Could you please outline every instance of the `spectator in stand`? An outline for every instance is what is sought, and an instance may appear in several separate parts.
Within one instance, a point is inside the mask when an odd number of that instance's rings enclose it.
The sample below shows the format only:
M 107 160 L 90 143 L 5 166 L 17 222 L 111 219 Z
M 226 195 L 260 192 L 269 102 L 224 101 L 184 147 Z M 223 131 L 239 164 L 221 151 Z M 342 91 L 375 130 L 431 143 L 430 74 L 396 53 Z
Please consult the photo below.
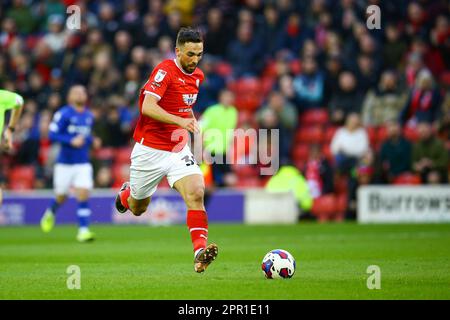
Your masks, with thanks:
M 35 29 L 37 21 L 33 16 L 31 9 L 31 7 L 27 4 L 25 0 L 12 0 L 12 7 L 6 11 L 6 17 L 13 19 L 17 28 L 18 32 L 25 35 L 32 33 Z
M 275 7 L 269 5 L 264 8 L 264 18 L 262 36 L 265 41 L 266 54 L 268 55 L 268 58 L 273 57 L 279 48 L 278 44 L 281 33 L 281 26 L 280 28 L 281 23 L 280 19 L 279 14 Z
M 325 79 L 323 73 L 318 68 L 316 60 L 310 56 L 302 61 L 302 72 L 294 80 L 293 85 L 297 95 L 298 105 L 301 111 L 323 107 L 325 88 Z
M 98 170 L 95 181 L 95 187 L 98 188 L 111 188 L 113 185 L 113 180 L 111 171 L 109 167 L 107 166 L 101 166 Z
M 194 112 L 200 114 L 204 112 L 207 107 L 216 104 L 218 100 L 219 93 L 226 85 L 225 79 L 215 71 L 217 63 L 217 59 L 212 56 L 208 54 L 205 54 L 202 59 L 200 63 L 200 67 L 204 74 L 205 78 L 200 87 L 200 92 L 198 97 L 197 102 L 194 107 Z
M 447 183 L 448 181 L 447 171 L 449 160 L 449 156 L 447 151 L 443 142 L 436 137 L 429 122 L 420 122 L 418 125 L 418 129 L 420 140 L 413 145 L 413 155 L 412 153 L 413 168 L 416 173 L 420 174 L 423 183 L 432 184 Z
M 205 44 L 205 52 L 211 55 L 222 58 L 225 56 L 229 40 L 230 40 L 230 33 L 228 28 L 223 19 L 223 12 L 218 8 L 214 7 L 208 10 L 207 17 L 207 23 L 205 27 L 205 38 L 204 36 Z
M 306 39 L 312 38 L 311 32 L 307 29 L 306 25 L 302 22 L 302 18 L 300 14 L 294 11 L 289 14 L 284 30 L 281 34 L 279 39 L 279 43 L 278 48 L 282 48 L 289 49 L 293 55 L 298 55 Z
M 419 2 L 413 1 L 408 4 L 407 11 L 407 16 L 405 28 L 406 35 L 412 38 L 416 36 L 425 36 L 427 32 L 427 14 L 424 10 L 422 6 Z
M 383 44 L 382 53 L 384 65 L 382 66 L 386 69 L 396 69 L 401 68 L 404 63 L 404 59 L 407 49 L 407 45 L 406 41 L 398 24 L 391 23 L 386 26 L 385 33 L 385 41 Z
M 440 14 L 435 21 L 435 27 L 431 30 L 430 35 L 431 44 L 439 51 L 447 70 L 450 69 L 450 54 L 449 56 L 450 48 L 450 28 L 449 17 L 443 14 Z
M 319 197 L 325 194 L 332 193 L 334 188 L 333 185 L 333 171 L 329 161 L 325 158 L 321 152 L 320 145 L 315 144 L 310 147 L 309 156 L 304 168 L 302 170 L 307 181 L 311 195 L 314 199 Z
M 343 124 L 348 114 L 353 113 L 359 113 L 362 108 L 363 96 L 362 92 L 358 90 L 356 79 L 355 75 L 349 71 L 343 71 L 339 76 L 339 82 L 338 91 L 332 96 L 329 104 L 329 108 L 332 122 L 339 125 Z
M 251 26 L 247 24 L 242 24 L 238 26 L 236 39 L 230 42 L 226 57 L 229 62 L 233 67 L 233 75 L 237 78 L 245 76 L 256 76 L 262 70 L 261 51 L 261 44 L 258 38 L 254 34 L 254 32 Z
M 233 142 L 233 130 L 236 128 L 238 119 L 238 112 L 234 105 L 234 95 L 230 90 L 224 89 L 220 92 L 219 103 L 211 106 L 207 108 L 200 119 L 200 126 L 203 133 L 204 144 L 204 148 L 206 152 L 219 162 L 212 163 L 212 173 L 215 186 L 222 187 L 226 185 L 227 176 L 231 171 L 230 165 L 227 162 L 227 157 L 230 147 Z
M 119 30 L 119 23 L 116 16 L 116 9 L 112 3 L 106 2 L 101 2 L 99 10 L 99 27 L 107 43 L 111 43 L 114 41 L 114 37 L 115 33 Z M 144 37 L 139 37 L 140 40 Z
M 257 120 L 261 128 L 266 129 L 279 129 L 280 157 L 280 161 L 287 161 L 289 158 L 290 151 L 294 134 L 298 119 L 298 114 L 295 107 L 284 99 L 283 94 L 277 91 L 272 91 L 269 95 L 267 104 L 261 107 L 261 108 L 256 115 Z
M 403 125 L 414 126 L 419 122 L 425 121 L 437 125 L 436 121 L 439 120 L 441 101 L 442 103 L 441 95 L 438 88 L 435 86 L 432 74 L 428 70 L 424 69 L 417 75 L 416 83 L 409 93 L 408 99 L 400 115 L 400 120 Z
M 131 56 L 132 40 L 131 36 L 128 32 L 123 30 L 119 30 L 115 35 L 114 50 L 114 56 L 113 54 L 115 64 L 122 72 L 125 66 L 129 64 L 131 60 Z
M 362 54 L 357 57 L 357 65 L 355 69 L 355 74 L 357 78 L 358 86 L 361 92 L 365 95 L 369 89 L 376 87 L 378 79 L 378 71 L 375 66 L 373 59 L 369 55 Z
M 398 119 L 400 113 L 406 101 L 407 95 L 399 89 L 398 82 L 398 77 L 394 71 L 386 70 L 382 75 L 378 87 L 374 87 L 367 93 L 363 103 L 362 116 L 364 126 L 381 126 L 389 120 Z
M 309 190 L 308 184 L 305 178 L 297 168 L 289 163 L 283 163 L 279 169 L 269 180 L 266 185 L 265 189 L 270 192 L 292 192 L 297 200 L 300 211 L 299 219 L 309 218 L 313 217 L 309 213 L 312 207 L 313 199 Z
M 281 92 L 286 100 L 297 108 L 298 108 L 297 103 L 297 99 L 295 91 L 293 84 L 293 79 L 292 75 L 288 74 L 282 74 L 278 79 L 275 85 L 273 90 L 276 90 Z
M 328 105 L 331 98 L 338 90 L 339 76 L 343 69 L 343 65 L 342 58 L 338 55 L 332 55 L 327 58 L 325 65 L 325 87 L 324 102 L 324 106 Z
M 387 122 L 386 126 L 387 130 L 387 139 L 383 142 L 380 150 L 379 159 L 381 181 L 387 183 L 391 183 L 398 175 L 411 171 L 412 151 L 412 144 L 402 136 L 402 128 L 400 124 L 394 120 Z
M 358 162 L 369 150 L 369 142 L 367 134 L 364 128 L 361 127 L 359 114 L 355 113 L 350 113 L 346 120 L 345 126 L 338 129 L 332 139 L 331 144 L 331 151 L 335 159 L 337 169 L 344 174 L 348 174 L 355 167 Z

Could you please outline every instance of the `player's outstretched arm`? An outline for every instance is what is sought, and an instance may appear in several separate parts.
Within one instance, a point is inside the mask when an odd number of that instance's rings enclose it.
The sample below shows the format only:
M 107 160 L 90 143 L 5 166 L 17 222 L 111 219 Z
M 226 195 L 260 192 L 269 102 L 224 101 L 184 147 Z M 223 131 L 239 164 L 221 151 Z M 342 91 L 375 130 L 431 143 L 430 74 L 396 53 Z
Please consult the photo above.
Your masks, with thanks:
M 151 95 L 147 94 L 144 99 L 142 109 L 142 114 L 144 115 L 165 123 L 177 125 L 191 132 L 195 133 L 199 132 L 198 124 L 195 118 L 184 118 L 173 115 L 169 113 L 159 106 L 157 98 Z
M 17 124 L 19 120 L 23 110 L 24 102 L 23 98 L 20 95 L 16 94 L 15 103 L 15 104 L 11 112 L 11 116 L 7 127 L 4 133 L 3 148 L 3 149 L 7 151 L 12 149 L 13 145 L 13 134 L 15 130 Z

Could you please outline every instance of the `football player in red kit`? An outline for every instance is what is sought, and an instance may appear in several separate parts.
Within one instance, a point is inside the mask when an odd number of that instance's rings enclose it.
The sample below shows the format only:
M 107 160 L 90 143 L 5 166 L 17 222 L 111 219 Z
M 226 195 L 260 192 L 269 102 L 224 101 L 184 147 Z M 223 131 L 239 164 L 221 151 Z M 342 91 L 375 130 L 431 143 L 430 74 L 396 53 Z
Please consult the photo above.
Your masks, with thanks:
M 166 176 L 170 186 L 179 192 L 185 201 L 187 208 L 187 222 L 194 250 L 194 270 L 199 273 L 204 271 L 216 257 L 218 253 L 218 248 L 216 244 L 207 245 L 208 229 L 208 220 L 204 205 L 204 191 L 205 187 L 202 173 L 188 145 L 188 131 L 194 133 L 199 132 L 199 127 L 193 113 L 192 108 L 196 101 L 200 85 L 204 78 L 204 74 L 197 66 L 203 54 L 203 41 L 200 33 L 190 28 L 181 28 L 177 35 L 176 46 L 176 58 L 172 60 L 165 60 L 155 67 L 148 80 L 141 90 L 139 99 L 140 115 L 133 137 L 136 142 L 131 155 L 130 182 L 124 183 L 116 198 L 116 207 L 120 214 L 130 210 L 134 215 L 138 216 L 145 212 L 150 202 L 152 196 L 162 178 Z

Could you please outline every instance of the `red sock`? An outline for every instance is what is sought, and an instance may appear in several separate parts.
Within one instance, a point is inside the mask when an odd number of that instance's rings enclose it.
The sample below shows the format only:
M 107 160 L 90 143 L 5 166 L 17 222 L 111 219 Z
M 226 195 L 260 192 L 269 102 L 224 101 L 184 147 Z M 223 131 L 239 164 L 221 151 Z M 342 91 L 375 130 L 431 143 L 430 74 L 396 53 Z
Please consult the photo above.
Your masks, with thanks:
M 122 204 L 125 208 L 130 209 L 129 207 L 128 200 L 131 191 L 130 187 L 129 187 L 124 190 L 120 192 L 120 199 Z
M 194 252 L 201 248 L 205 248 L 207 244 L 208 226 L 208 221 L 206 212 L 202 210 L 188 210 L 187 215 L 187 223 L 190 233 L 194 249 Z

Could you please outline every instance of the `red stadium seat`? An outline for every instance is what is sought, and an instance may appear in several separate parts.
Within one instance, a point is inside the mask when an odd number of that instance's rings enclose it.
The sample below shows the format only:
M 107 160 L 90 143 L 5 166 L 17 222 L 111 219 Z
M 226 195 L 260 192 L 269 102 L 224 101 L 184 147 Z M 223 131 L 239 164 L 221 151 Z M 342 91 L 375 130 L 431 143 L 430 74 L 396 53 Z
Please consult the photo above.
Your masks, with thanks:
M 262 187 L 264 182 L 258 177 L 260 176 L 256 176 L 252 177 L 244 177 L 237 180 L 236 187 L 239 188 L 258 188 Z
M 240 164 L 236 164 L 232 166 L 232 169 L 238 178 L 242 178 L 258 176 L 259 175 L 258 171 L 259 172 L 257 167 L 253 165 L 244 164 L 238 165 Z
M 101 161 L 109 161 L 113 159 L 114 157 L 114 149 L 110 147 L 102 147 L 104 148 L 97 149 L 94 153 L 94 158 Z
M 388 135 L 387 129 L 388 128 L 384 126 L 380 126 L 377 130 L 376 144 L 381 144 L 386 140 Z
M 260 107 L 262 103 L 263 97 L 263 87 L 260 79 L 253 77 L 246 77 L 233 82 L 229 83 L 228 88 L 235 93 L 235 104 L 237 109 L 242 110 L 248 110 L 252 111 Z
M 311 127 L 301 127 L 297 130 L 296 137 L 296 141 L 303 143 L 312 144 L 317 143 L 315 144 L 320 144 L 323 142 L 323 138 L 324 136 L 322 127 L 318 126 L 313 126 Z
M 294 59 L 289 64 L 290 71 L 295 75 L 299 74 L 301 71 L 301 62 L 300 60 Z
M 337 203 L 335 195 L 331 194 L 327 194 L 314 199 L 313 206 L 311 211 L 317 218 L 319 222 L 323 222 L 331 220 L 336 213 L 338 209 L 337 207 Z
M 345 219 L 345 215 L 347 210 L 348 200 L 347 194 L 341 194 L 336 197 L 337 211 L 335 217 L 335 221 L 342 221 Z
M 324 139 L 324 143 L 329 144 L 330 144 L 338 128 L 337 126 L 329 126 L 331 127 L 327 127 L 326 131 L 325 129 Z
M 18 166 L 11 169 L 9 173 L 9 187 L 13 190 L 23 190 L 32 189 L 34 185 L 35 179 L 35 170 L 34 166 Z
M 327 110 L 323 109 L 315 109 L 313 110 L 309 110 L 304 112 L 300 117 L 300 123 L 304 125 L 325 125 L 329 122 L 329 118 Z
M 215 69 L 216 73 L 225 78 L 227 78 L 231 76 L 233 71 L 231 64 L 227 63 L 228 62 L 221 61 L 216 64 Z
M 130 164 L 131 162 L 130 157 L 132 150 L 132 148 L 128 147 L 121 147 L 123 148 L 119 148 L 115 149 L 114 154 L 114 160 L 116 164 Z
M 409 173 L 405 173 L 398 176 L 393 180 L 393 184 L 396 185 L 419 185 L 421 184 L 421 180 L 420 176 L 415 174 Z
M 419 135 L 417 129 L 412 127 L 406 126 L 405 126 L 403 130 L 403 134 L 405 138 L 411 142 L 415 142 L 419 139 Z
M 328 161 L 333 162 L 334 162 L 334 157 L 331 151 L 331 148 L 329 144 L 323 144 L 322 147 L 322 151 L 321 149 L 322 154 Z
M 369 139 L 370 146 L 375 146 L 377 142 L 377 128 L 375 127 L 367 127 L 365 128 Z
M 342 194 L 346 194 L 348 191 L 348 177 L 343 175 L 337 174 L 334 179 L 334 188 L 335 192 L 339 195 Z
M 308 160 L 309 152 L 309 146 L 306 144 L 296 144 L 293 149 L 292 156 L 294 163 L 297 162 L 305 162 Z
M 445 86 L 450 87 L 450 71 L 446 71 L 442 73 L 440 77 L 440 81 L 443 86 Z
M 120 188 L 124 182 L 129 180 L 130 166 L 127 164 L 117 164 L 112 167 L 112 170 L 113 188 Z

